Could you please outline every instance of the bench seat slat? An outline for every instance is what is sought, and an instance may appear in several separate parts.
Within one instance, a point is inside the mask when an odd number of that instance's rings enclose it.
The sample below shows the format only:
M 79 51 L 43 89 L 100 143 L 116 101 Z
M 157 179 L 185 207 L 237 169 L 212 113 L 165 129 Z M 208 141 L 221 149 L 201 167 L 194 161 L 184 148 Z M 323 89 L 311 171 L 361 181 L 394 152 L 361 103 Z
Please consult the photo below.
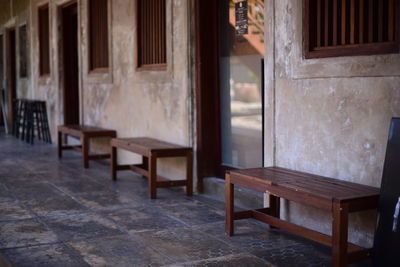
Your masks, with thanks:
M 343 201 L 347 199 L 360 198 L 374 196 L 379 194 L 379 189 L 372 187 L 340 180 L 336 179 L 288 170 L 277 167 L 270 167 L 266 168 L 260 168 L 230 171 L 232 174 L 253 182 L 273 186 L 281 186 L 292 190 L 301 192 L 332 200 L 335 199 Z
M 316 175 L 302 172 L 294 171 L 278 167 L 274 167 L 274 171 L 276 171 L 282 173 L 286 173 L 295 177 L 302 178 L 307 178 L 313 181 L 320 181 L 322 180 L 322 178 L 325 183 L 329 183 L 335 186 L 342 186 L 349 189 L 353 189 L 367 193 L 376 193 L 376 188 L 371 186 L 364 185 L 358 184 L 352 182 L 340 180 L 332 178 Z

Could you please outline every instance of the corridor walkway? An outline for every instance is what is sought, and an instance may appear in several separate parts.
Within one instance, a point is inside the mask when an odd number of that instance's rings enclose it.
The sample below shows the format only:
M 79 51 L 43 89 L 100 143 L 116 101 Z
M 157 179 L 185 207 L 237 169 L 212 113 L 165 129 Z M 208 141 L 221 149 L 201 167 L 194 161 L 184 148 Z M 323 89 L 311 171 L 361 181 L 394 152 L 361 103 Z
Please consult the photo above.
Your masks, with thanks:
M 270 263 L 276 266 L 330 266 L 330 251 L 326 248 L 285 233 L 279 230 L 269 230 L 268 226 L 249 220 L 236 222 L 236 234 L 233 238 L 224 234 L 224 204 L 198 195 L 187 197 L 178 189 L 158 189 L 158 200 L 148 200 L 146 180 L 129 172 L 120 172 L 118 182 L 110 181 L 108 161 L 91 162 L 90 169 L 83 170 L 80 155 L 75 152 L 66 152 L 61 162 L 57 159 L 55 146 L 38 143 L 32 146 L 0 132 L 0 253 L 15 266 L 215 266 L 270 266 Z

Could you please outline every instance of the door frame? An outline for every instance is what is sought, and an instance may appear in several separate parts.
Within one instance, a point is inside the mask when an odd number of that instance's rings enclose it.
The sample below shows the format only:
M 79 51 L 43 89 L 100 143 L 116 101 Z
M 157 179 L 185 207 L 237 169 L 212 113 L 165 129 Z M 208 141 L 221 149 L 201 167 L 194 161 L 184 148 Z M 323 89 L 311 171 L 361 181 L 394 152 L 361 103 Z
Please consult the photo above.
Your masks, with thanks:
M 212 177 L 225 178 L 225 172 L 236 168 L 222 164 L 222 157 L 221 115 L 220 104 L 221 106 L 219 65 L 220 52 L 219 41 L 220 35 L 219 18 L 220 1 L 210 0 L 195 0 L 194 30 L 195 34 L 195 87 L 196 121 L 197 171 L 198 182 L 197 187 L 199 192 L 203 192 L 203 179 L 206 177 Z M 265 164 L 265 76 L 265 62 L 262 66 L 262 83 L 260 84 L 262 95 L 261 94 L 262 106 L 262 165 Z
M 220 114 L 219 75 L 219 29 L 218 24 L 219 16 L 218 12 L 219 8 L 219 1 L 211 0 L 195 0 L 195 20 L 194 24 L 195 30 L 195 96 L 196 113 L 195 116 L 196 120 L 197 176 L 197 190 L 203 193 L 203 178 L 217 176 L 222 178 L 220 166 L 221 160 L 221 140 L 220 117 L 215 114 Z
M 57 50 L 58 59 L 58 81 L 59 85 L 58 96 L 58 108 L 59 124 L 65 124 L 65 98 L 64 67 L 64 45 L 63 22 L 63 9 L 75 4 L 77 5 L 77 14 L 78 12 L 77 21 L 78 27 L 77 31 L 78 47 L 78 80 L 79 102 L 79 123 L 83 122 L 82 86 L 81 67 L 81 51 L 79 48 L 81 43 L 80 26 L 81 17 L 80 16 L 80 6 L 78 0 L 66 0 L 57 5 L 56 9 L 57 37 L 57 45 L 58 51 Z
M 10 130 L 12 126 L 15 114 L 15 104 L 14 99 L 18 98 L 17 97 L 17 46 L 16 48 L 17 40 L 17 32 L 16 27 L 10 27 L 5 29 L 5 42 L 6 68 L 5 74 L 6 80 L 6 90 L 7 116 L 7 122 Z M 14 32 L 14 39 L 13 44 L 11 44 L 12 40 L 11 39 L 11 32 Z

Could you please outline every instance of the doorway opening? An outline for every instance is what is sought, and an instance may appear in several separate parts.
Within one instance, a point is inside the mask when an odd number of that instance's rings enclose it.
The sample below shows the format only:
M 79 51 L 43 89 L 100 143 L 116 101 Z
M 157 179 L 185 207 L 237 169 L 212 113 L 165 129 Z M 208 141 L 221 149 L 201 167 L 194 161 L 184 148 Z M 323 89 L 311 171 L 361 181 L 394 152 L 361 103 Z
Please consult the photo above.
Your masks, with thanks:
M 244 1 L 220 0 L 219 13 L 219 79 L 221 128 L 221 165 L 230 168 L 254 168 L 263 166 L 263 86 L 264 30 L 264 0 L 250 0 Z M 237 22 L 237 12 L 245 12 L 247 17 L 246 30 L 238 29 Z
M 61 11 L 62 29 L 62 66 L 63 104 L 64 124 L 79 124 L 80 120 L 80 108 L 79 85 L 79 76 L 78 53 L 78 17 L 77 2 L 62 7 Z
M 263 97 L 264 89 L 264 0 L 235 1 L 231 0 L 196 0 L 195 4 L 196 60 L 196 114 L 198 182 L 198 191 L 203 191 L 202 179 L 206 177 L 217 177 L 224 178 L 227 169 L 263 167 L 264 108 Z M 236 14 L 243 3 L 247 3 L 245 11 L 247 22 L 247 28 L 245 32 L 237 31 Z
M 6 90 L 7 98 L 7 122 L 10 129 L 14 120 L 15 112 L 15 100 L 17 96 L 17 89 L 16 66 L 16 33 L 15 29 L 8 29 L 7 32 L 7 53 L 6 51 L 7 57 L 7 92 Z

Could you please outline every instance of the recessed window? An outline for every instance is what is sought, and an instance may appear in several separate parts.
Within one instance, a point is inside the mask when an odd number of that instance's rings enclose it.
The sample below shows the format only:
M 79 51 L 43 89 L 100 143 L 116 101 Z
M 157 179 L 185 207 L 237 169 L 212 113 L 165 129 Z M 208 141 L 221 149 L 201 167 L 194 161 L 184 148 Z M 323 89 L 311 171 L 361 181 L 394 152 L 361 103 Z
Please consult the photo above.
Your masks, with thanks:
M 39 25 L 39 69 L 40 75 L 46 75 L 50 74 L 50 57 L 49 34 L 49 9 L 48 5 L 44 5 L 46 6 L 39 7 L 38 17 Z
M 27 77 L 27 68 L 28 70 L 27 61 L 27 27 L 28 26 L 24 25 L 19 28 L 19 73 L 21 78 Z
M 166 53 L 166 0 L 137 0 L 138 20 L 137 22 L 138 26 L 138 65 L 139 69 L 148 70 L 162 70 L 166 69 L 167 58 Z
M 89 0 L 89 41 L 90 45 L 89 50 L 89 67 L 90 71 L 96 71 L 107 70 L 109 66 L 109 52 L 108 29 L 108 0 Z
M 399 53 L 399 32 L 400 18 L 399 13 L 400 1 L 392 0 L 305 0 L 304 25 L 305 57 L 310 58 L 359 55 L 365 55 L 391 53 Z

